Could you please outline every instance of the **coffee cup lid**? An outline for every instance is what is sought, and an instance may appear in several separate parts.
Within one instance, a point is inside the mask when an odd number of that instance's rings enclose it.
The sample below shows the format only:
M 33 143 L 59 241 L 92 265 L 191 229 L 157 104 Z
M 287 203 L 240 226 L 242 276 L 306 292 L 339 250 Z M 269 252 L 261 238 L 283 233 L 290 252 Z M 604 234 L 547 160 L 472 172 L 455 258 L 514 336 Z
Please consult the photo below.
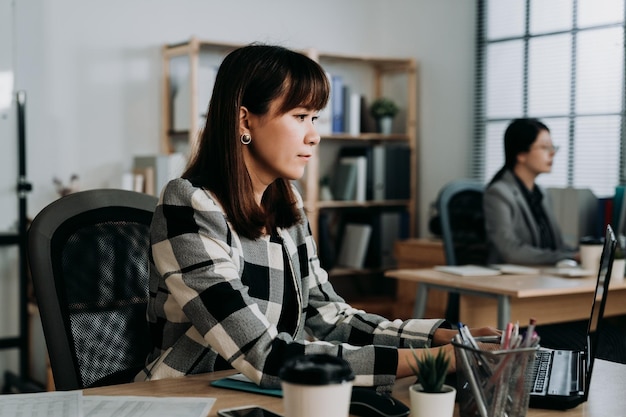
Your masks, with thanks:
M 602 245 L 604 242 L 604 238 L 600 237 L 592 236 L 583 236 L 582 238 L 581 236 L 579 243 L 582 245 Z
M 286 382 L 304 385 L 324 385 L 340 383 L 354 380 L 355 377 L 349 365 L 344 359 L 334 356 L 322 354 L 310 354 L 296 357 L 287 361 L 280 371 L 279 376 L 282 380 Z

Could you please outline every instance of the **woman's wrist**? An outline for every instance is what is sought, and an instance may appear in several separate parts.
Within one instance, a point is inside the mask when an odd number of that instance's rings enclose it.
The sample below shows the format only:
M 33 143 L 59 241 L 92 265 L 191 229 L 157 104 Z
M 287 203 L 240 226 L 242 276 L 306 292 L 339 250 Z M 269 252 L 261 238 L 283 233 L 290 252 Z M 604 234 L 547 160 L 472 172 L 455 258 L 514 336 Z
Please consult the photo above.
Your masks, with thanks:
M 436 329 L 433 335 L 433 346 L 438 346 L 447 344 L 451 343 L 452 339 L 453 339 L 457 332 L 452 329 L 441 328 Z

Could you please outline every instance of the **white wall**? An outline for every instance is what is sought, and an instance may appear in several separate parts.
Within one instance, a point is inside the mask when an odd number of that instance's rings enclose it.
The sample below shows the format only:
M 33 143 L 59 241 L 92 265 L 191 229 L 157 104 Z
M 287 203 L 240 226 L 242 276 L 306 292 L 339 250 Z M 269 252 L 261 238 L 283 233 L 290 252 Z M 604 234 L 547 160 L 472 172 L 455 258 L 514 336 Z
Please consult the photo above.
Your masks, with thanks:
M 181 0 L 110 0 L 106 2 L 87 2 L 80 0 L 16 0 L 16 88 L 27 91 L 28 177 L 35 187 L 29 198 L 29 212 L 31 216 L 57 197 L 52 182 L 54 175 L 66 182 L 74 172 L 80 176 L 82 189 L 119 186 L 122 173 L 130 168 L 132 155 L 159 152 L 161 45 L 186 40 L 192 36 L 210 40 L 243 43 L 261 41 L 297 48 L 315 47 L 326 52 L 414 57 L 421 65 L 419 130 L 421 153 L 419 180 L 420 212 L 420 235 L 427 235 L 427 210 L 442 185 L 449 180 L 467 175 L 471 142 L 474 61 L 475 3 L 470 1 L 450 0 L 320 0 L 313 2 L 239 0 L 235 1 Z M 5 198 L 10 190 L 0 189 L 0 198 Z M 0 323 L 10 321 L 14 318 L 2 317 Z

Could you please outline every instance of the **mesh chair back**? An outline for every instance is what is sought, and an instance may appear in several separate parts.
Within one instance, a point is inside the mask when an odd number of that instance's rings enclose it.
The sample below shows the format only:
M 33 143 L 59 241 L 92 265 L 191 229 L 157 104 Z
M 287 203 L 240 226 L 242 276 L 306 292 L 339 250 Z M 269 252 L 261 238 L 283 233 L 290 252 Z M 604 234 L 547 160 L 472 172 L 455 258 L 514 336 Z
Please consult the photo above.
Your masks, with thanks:
M 483 202 L 484 185 L 470 180 L 458 180 L 447 184 L 441 191 L 437 201 L 437 205 L 440 216 L 442 236 L 447 265 L 457 265 L 472 264 L 485 265 L 487 260 L 487 242 L 483 209 Z
M 29 231 L 29 252 L 34 288 L 40 312 L 56 389 L 68 390 L 130 381 L 144 363 L 150 348 L 150 340 L 146 316 L 146 308 L 148 296 L 149 227 L 157 199 L 148 195 L 120 190 L 91 190 L 68 195 L 54 202 L 39 213 L 34 220 Z
M 437 201 L 437 208 L 440 216 L 441 228 L 446 264 L 453 265 L 475 264 L 480 265 L 486 264 L 488 251 L 483 208 L 482 203 L 484 190 L 484 186 L 477 182 L 463 179 L 450 182 L 443 187 L 439 194 Z M 459 317 L 459 293 L 449 293 L 446 309 L 445 318 L 452 322 L 457 322 Z

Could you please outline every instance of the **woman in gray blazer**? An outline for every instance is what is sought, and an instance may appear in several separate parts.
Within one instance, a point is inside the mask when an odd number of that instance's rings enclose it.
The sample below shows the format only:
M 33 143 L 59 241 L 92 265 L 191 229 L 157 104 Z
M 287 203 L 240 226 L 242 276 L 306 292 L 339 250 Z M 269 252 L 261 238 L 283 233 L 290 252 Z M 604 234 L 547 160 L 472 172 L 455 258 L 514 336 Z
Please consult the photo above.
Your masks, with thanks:
M 548 193 L 534 182 L 539 174 L 551 172 L 553 158 L 558 148 L 553 145 L 548 126 L 535 119 L 526 118 L 513 120 L 505 131 L 504 141 L 505 155 L 505 164 L 495 175 L 486 188 L 483 202 L 489 250 L 488 262 L 534 265 L 553 264 L 564 259 L 578 259 L 578 254 L 575 249 L 565 245 L 560 229 L 554 216 Z

